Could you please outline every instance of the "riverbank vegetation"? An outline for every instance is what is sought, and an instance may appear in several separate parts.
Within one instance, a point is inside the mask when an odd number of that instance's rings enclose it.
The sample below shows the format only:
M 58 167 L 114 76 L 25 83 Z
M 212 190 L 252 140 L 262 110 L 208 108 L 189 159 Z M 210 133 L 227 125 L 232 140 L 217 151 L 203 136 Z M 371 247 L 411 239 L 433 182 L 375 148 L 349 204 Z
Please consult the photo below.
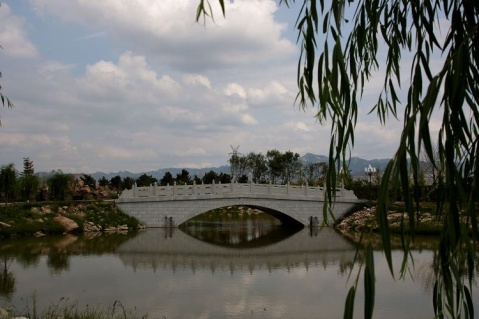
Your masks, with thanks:
M 58 318 L 79 319 L 143 319 L 148 317 L 145 315 L 139 315 L 136 311 L 136 309 L 127 309 L 118 301 L 114 302 L 111 307 L 104 308 L 98 307 L 92 307 L 87 305 L 83 307 L 79 306 L 77 301 L 73 301 L 67 298 L 63 298 L 55 304 L 50 305 L 47 309 L 40 311 L 37 309 L 36 302 L 37 295 L 33 294 L 30 302 L 26 303 L 25 308 L 26 309 L 0 308 L 0 319 L 17 318 L 42 319 L 54 319 Z
M 138 220 L 123 213 L 117 209 L 113 202 L 101 201 L 57 201 L 54 202 L 17 203 L 8 205 L 6 210 L 0 213 L 0 238 L 31 236 L 41 236 L 66 233 L 93 232 L 104 232 L 135 230 L 142 227 Z

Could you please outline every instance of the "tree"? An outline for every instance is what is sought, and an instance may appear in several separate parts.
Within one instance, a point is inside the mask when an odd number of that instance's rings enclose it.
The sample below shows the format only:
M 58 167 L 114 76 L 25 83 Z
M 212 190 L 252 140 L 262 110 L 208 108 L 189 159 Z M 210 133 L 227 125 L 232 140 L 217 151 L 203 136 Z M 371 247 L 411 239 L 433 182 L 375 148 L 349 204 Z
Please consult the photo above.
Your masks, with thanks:
M 148 175 L 145 173 L 143 174 L 137 178 L 136 182 L 138 187 L 150 186 L 157 182 L 157 179 L 150 175 Z
M 470 289 L 462 282 L 463 275 L 468 276 L 471 284 L 475 263 L 479 258 L 474 248 L 479 239 L 476 208 L 479 203 L 478 189 L 479 143 L 479 2 L 475 0 L 442 0 L 420 1 L 384 0 L 351 2 L 342 0 L 318 1 L 297 0 L 302 4 L 298 12 L 297 25 L 300 48 L 297 77 L 299 105 L 304 108 L 311 106 L 318 108 L 317 117 L 320 123 L 331 122 L 331 136 L 326 196 L 328 205 L 324 205 L 323 213 L 326 218 L 334 199 L 337 174 L 354 146 L 354 134 L 361 97 L 372 76 L 382 77 L 383 85 L 371 110 L 377 114 L 379 123 L 386 124 L 390 116 L 399 117 L 398 105 L 405 105 L 402 117 L 403 128 L 395 154 L 384 172 L 378 194 L 376 216 L 382 238 L 383 249 L 389 268 L 393 274 L 390 232 L 387 216 L 390 181 L 398 181 L 402 189 L 408 216 L 408 224 L 403 224 L 402 241 L 404 259 L 403 270 L 408 258 L 409 243 L 414 237 L 416 222 L 414 216 L 419 200 L 414 192 L 410 192 L 409 175 L 415 188 L 418 184 L 421 150 L 427 154 L 427 160 L 435 165 L 433 145 L 437 145 L 439 158 L 444 169 L 443 186 L 439 189 L 438 212 L 443 222 L 437 265 L 433 303 L 436 316 L 454 318 L 473 313 Z M 364 255 L 365 294 L 364 317 L 371 318 L 374 310 L 374 262 L 371 245 L 367 245 Z M 344 318 L 352 318 L 354 311 L 354 299 L 358 281 L 350 289 L 346 302 Z M 200 0 L 195 19 L 214 14 L 208 1 Z M 428 125 L 433 113 L 442 115 L 442 122 L 436 136 Z M 409 80 L 401 81 L 402 70 L 410 70 Z M 432 68 L 432 59 L 441 60 L 439 67 Z M 225 15 L 225 0 L 219 0 L 223 15 Z M 409 53 L 414 57 L 407 62 L 401 58 Z M 296 0 L 283 0 L 279 2 L 288 6 Z M 382 62 L 379 47 L 386 53 L 386 59 Z M 442 40 L 437 34 L 446 34 Z M 449 209 L 443 209 L 446 202 Z
M 267 165 L 265 156 L 261 153 L 259 153 L 249 152 L 247 156 L 252 176 L 252 181 L 255 183 L 265 183 L 268 170 L 268 166 Z
M 319 162 L 317 163 L 310 163 L 305 166 L 305 174 L 309 185 L 318 186 L 323 186 L 326 176 L 328 168 L 328 164 L 323 162 Z
M 56 200 L 64 200 L 68 199 L 69 192 L 70 188 L 70 185 L 73 180 L 73 176 L 70 174 L 65 174 L 60 169 L 56 171 L 52 171 L 52 175 L 47 179 L 47 184 L 49 188 L 49 194 L 51 199 Z
M 34 175 L 34 168 L 33 161 L 32 161 L 27 157 L 25 158 L 23 158 L 23 175 Z
M 120 192 L 122 184 L 122 180 L 121 176 L 117 175 L 111 178 L 109 183 L 110 187 L 116 189 L 118 194 Z
M 90 175 L 84 174 L 79 178 L 83 181 L 84 185 L 88 185 L 90 187 L 95 187 L 96 185 L 96 180 Z
M 19 181 L 19 191 L 21 199 L 25 201 L 29 201 L 35 199 L 36 196 L 40 187 L 40 181 L 39 177 L 35 175 L 33 162 L 27 157 L 23 159 L 23 164 L 24 166 L 22 175 Z
M 205 174 L 202 179 L 202 182 L 205 184 L 212 184 L 213 182 L 218 183 L 219 181 L 219 177 L 217 173 L 211 170 L 209 172 L 205 173 Z
M 8 200 L 15 197 L 16 182 L 16 170 L 13 163 L 9 163 L 11 164 L 1 166 L 0 171 L 0 195 L 4 198 L 5 204 L 5 212 L 7 212 Z
M 184 169 L 182 169 L 181 173 L 178 173 L 176 177 L 176 181 L 178 185 L 186 185 L 191 184 L 191 176 L 190 176 L 188 171 Z
M 165 172 L 163 177 L 160 180 L 160 185 L 164 186 L 169 185 L 173 185 L 175 180 L 174 179 L 171 173 L 168 171 L 169 172 Z
M 104 176 L 100 179 L 99 179 L 98 183 L 100 184 L 98 185 L 104 187 L 109 185 L 109 183 L 108 179 Z
M 134 185 L 135 181 L 134 179 L 128 176 L 124 178 L 122 182 L 122 189 L 132 189 L 133 185 Z

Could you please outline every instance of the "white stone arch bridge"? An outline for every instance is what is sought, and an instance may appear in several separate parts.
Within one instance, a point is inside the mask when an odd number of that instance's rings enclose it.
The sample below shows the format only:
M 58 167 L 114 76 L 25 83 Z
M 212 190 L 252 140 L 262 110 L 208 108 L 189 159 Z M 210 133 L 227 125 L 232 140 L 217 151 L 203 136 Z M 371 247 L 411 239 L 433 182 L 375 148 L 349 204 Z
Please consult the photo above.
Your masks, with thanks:
M 148 227 L 175 227 L 200 214 L 218 208 L 239 205 L 259 209 L 279 219 L 285 225 L 300 225 L 319 226 L 323 222 L 324 188 L 320 187 L 264 184 L 244 183 L 216 184 L 159 186 L 155 185 L 147 187 L 138 187 L 134 185 L 132 189 L 123 191 L 122 195 L 114 202 L 125 213 L 138 219 Z M 332 214 L 336 219 L 341 217 L 355 204 L 359 202 L 354 193 L 339 187 L 336 191 L 336 200 L 332 208 Z

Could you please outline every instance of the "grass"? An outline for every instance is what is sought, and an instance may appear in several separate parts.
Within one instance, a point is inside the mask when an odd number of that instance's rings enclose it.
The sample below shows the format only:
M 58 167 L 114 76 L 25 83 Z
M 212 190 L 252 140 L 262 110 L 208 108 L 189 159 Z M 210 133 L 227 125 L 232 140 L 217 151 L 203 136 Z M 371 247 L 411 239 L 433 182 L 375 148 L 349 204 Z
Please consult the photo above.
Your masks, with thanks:
M 80 308 L 78 301 L 72 301 L 67 298 L 62 298 L 56 303 L 41 311 L 38 309 L 36 293 L 33 293 L 31 299 L 31 304 L 27 302 L 25 310 L 19 310 L 11 308 L 5 308 L 9 314 L 9 318 L 20 317 L 25 317 L 31 319 L 59 319 L 57 318 L 67 319 L 141 319 L 147 318 L 147 315 L 139 315 L 136 309 L 126 309 L 117 299 L 110 307 L 91 307 L 88 305 Z

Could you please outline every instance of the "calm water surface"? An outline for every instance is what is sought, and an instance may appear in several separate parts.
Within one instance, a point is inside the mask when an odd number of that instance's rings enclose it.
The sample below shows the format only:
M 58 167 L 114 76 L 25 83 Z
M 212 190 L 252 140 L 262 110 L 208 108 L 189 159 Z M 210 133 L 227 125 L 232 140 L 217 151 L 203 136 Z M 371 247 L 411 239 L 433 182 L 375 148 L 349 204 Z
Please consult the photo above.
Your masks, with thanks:
M 25 309 L 34 291 L 40 310 L 65 298 L 78 301 L 80 305 L 110 307 L 118 299 L 126 309 L 136 309 L 138 315 L 147 314 L 151 318 L 342 318 L 345 297 L 353 282 L 357 267 L 349 278 L 356 247 L 347 239 L 331 229 L 312 231 L 304 229 L 285 232 L 282 228 L 257 225 L 238 228 L 227 226 L 212 229 L 207 227 L 190 227 L 184 230 L 174 229 L 151 229 L 135 234 L 114 234 L 91 237 L 71 235 L 53 238 L 8 240 L 0 242 L 1 281 L 0 306 L 11 303 L 18 309 Z M 413 251 L 415 265 L 407 279 L 393 281 L 383 257 L 378 251 L 375 255 L 377 279 L 376 288 L 375 318 L 432 318 L 433 251 L 426 249 Z M 356 299 L 357 318 L 362 318 L 362 294 L 361 289 Z M 475 283 L 473 294 L 477 313 L 479 308 L 477 283 Z M 400 266 L 402 253 L 398 250 L 394 255 L 395 265 Z

